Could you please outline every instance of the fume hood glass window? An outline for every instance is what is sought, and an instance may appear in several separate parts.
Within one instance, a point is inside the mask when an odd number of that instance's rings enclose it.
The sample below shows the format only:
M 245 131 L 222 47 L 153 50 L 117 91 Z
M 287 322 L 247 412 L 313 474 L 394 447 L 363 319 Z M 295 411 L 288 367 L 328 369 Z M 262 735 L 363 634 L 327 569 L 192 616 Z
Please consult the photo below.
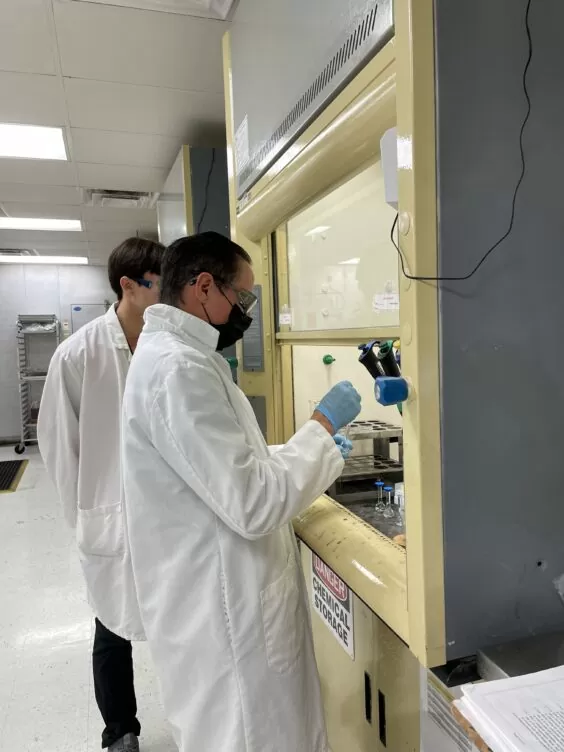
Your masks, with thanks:
M 304 425 L 325 393 L 341 380 L 350 380 L 362 396 L 362 410 L 355 422 L 341 430 L 353 443 L 352 453 L 346 460 L 342 475 L 328 491 L 330 496 L 386 536 L 404 545 L 405 522 L 403 492 L 403 441 L 402 418 L 396 406 L 384 407 L 375 401 L 373 379 L 358 360 L 358 352 L 355 346 L 297 345 L 292 347 L 294 413 L 296 429 Z
M 390 232 L 396 212 L 385 202 L 383 176 L 381 164 L 377 162 L 290 220 L 287 227 L 288 239 L 289 304 L 279 312 L 281 325 L 289 325 L 293 331 L 312 331 L 373 327 L 398 327 L 399 321 L 398 256 L 390 240 Z

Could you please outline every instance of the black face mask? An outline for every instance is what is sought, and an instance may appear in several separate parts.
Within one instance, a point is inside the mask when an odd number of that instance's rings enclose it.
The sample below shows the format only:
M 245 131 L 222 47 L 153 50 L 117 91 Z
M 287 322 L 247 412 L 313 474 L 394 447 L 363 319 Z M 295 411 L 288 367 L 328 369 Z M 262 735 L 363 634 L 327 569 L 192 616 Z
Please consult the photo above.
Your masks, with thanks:
M 209 323 L 219 332 L 219 337 L 217 347 L 217 351 L 221 351 L 231 346 L 241 339 L 252 323 L 252 318 L 243 313 L 237 304 L 233 305 L 227 322 L 220 324 Z

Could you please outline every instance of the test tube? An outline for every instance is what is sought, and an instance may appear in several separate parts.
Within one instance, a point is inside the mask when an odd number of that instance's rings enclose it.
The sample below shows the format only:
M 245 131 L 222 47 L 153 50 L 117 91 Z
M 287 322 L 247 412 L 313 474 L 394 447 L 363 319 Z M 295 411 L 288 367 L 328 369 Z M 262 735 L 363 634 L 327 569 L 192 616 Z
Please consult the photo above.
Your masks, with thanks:
M 377 499 L 375 507 L 378 510 L 383 510 L 385 507 L 384 500 L 383 491 L 385 484 L 383 481 L 380 480 L 376 482 L 375 481 L 374 485 L 377 491 Z
M 397 506 L 397 510 L 399 518 L 399 523 L 404 530 L 405 528 L 405 507 L 404 486 L 403 482 L 395 484 L 395 502 Z
M 386 497 L 386 503 L 384 512 L 384 516 L 388 518 L 394 516 L 394 511 L 392 503 L 392 494 L 394 490 L 392 486 L 385 486 L 383 490 Z

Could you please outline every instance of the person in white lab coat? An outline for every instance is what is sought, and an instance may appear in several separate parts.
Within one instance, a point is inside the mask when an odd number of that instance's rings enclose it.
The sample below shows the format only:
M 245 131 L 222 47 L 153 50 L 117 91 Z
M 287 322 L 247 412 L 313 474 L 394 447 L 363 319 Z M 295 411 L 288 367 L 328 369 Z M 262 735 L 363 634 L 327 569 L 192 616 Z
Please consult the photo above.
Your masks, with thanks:
M 137 752 L 139 728 L 134 687 L 131 640 L 144 639 L 124 530 L 120 468 L 120 426 L 122 399 L 129 363 L 142 328 L 144 309 L 158 300 L 160 268 L 164 245 L 148 240 L 130 237 L 112 252 L 108 265 L 109 281 L 119 300 L 104 315 L 86 324 L 61 344 L 52 358 L 42 397 L 38 422 L 39 448 L 48 473 L 54 482 L 62 502 L 67 522 L 74 528 L 90 601 L 96 617 L 93 662 L 95 694 L 105 725 L 101 744 L 114 752 Z
M 241 247 L 214 232 L 176 240 L 162 258 L 161 303 L 146 310 L 144 327 L 126 382 L 122 430 L 122 455 L 127 531 L 142 620 L 161 685 L 165 709 L 181 752 L 324 752 L 328 750 L 318 674 L 314 657 L 306 589 L 291 521 L 333 483 L 343 471 L 343 459 L 332 435 L 359 415 L 360 397 L 348 381 L 335 386 L 319 405 L 312 418 L 283 446 L 268 449 L 248 399 L 232 381 L 230 368 L 218 351 L 238 341 L 251 322 L 254 279 L 249 256 Z

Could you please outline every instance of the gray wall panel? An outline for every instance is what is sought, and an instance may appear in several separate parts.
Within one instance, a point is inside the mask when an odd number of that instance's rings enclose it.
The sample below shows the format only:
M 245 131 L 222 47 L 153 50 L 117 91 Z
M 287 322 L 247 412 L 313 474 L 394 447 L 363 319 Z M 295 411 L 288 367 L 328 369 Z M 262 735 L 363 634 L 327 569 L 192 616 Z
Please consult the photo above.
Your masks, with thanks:
M 440 306 L 441 388 L 447 636 L 451 658 L 474 652 L 477 648 L 513 637 L 562 628 L 564 609 L 552 581 L 564 572 L 564 434 L 564 391 L 561 385 L 564 355 L 559 345 L 564 321 L 564 254 L 561 247 L 564 228 L 561 182 L 564 171 L 564 101 L 561 95 L 564 72 L 564 49 L 560 32 L 564 23 L 564 4 L 559 0 L 533 1 L 531 19 L 534 53 L 528 79 L 533 111 L 525 136 L 527 172 L 518 200 L 514 232 L 471 281 L 441 284 Z M 437 50 L 440 274 L 457 275 L 466 273 L 508 226 L 513 191 L 520 169 L 518 134 L 526 109 L 521 79 L 528 50 L 524 24 L 526 0 L 476 0 L 472 4 L 436 0 Z
M 222 148 L 215 148 L 191 147 L 190 152 L 190 164 L 192 188 L 193 208 L 194 223 L 196 232 L 215 231 L 230 238 L 230 228 L 226 150 Z M 209 185 L 206 198 L 206 188 L 209 179 Z

